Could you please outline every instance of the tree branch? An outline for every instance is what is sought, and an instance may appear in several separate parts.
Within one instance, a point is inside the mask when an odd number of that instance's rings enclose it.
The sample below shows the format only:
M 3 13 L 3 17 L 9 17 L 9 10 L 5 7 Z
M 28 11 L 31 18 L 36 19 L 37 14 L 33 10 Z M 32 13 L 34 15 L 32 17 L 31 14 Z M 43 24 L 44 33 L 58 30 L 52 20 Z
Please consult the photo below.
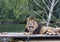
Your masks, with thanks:
M 46 9 L 39 4 L 34 0 L 33 0 L 35 4 L 44 10 L 46 14 L 47 14 L 47 13 Z M 48 15 L 47 16 L 48 18 Z
M 45 11 L 47 10 L 38 3 L 34 0 L 33 0 L 35 4 L 41 8 Z
M 44 3 L 48 10 L 49 10 L 49 8 L 45 1 L 43 0 L 41 1 Z
M 59 1 L 60 0 L 57 0 L 54 5 L 55 6 Z
M 46 13 L 47 18 L 48 16 L 48 14 Z
M 49 12 L 49 13 L 47 20 L 46 25 L 47 27 L 50 23 L 50 19 L 51 21 L 52 14 L 54 7 L 55 0 L 52 0 L 51 6 Z
M 51 0 L 48 1 L 51 3 Z
M 39 16 L 43 19 L 43 22 L 44 20 L 46 24 L 46 21 L 43 16 L 40 16 L 39 13 L 38 14 L 35 10 L 34 12 L 35 14 Z
M 60 10 L 58 9 L 54 11 L 52 12 L 56 12 Z

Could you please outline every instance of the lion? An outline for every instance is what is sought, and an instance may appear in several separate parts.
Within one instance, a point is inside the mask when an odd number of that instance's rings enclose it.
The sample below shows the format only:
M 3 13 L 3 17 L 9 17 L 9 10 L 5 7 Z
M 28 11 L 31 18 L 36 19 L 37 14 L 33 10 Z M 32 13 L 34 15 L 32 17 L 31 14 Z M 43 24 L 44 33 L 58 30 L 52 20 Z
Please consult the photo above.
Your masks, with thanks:
M 27 18 L 27 22 L 25 32 L 28 32 L 32 34 L 35 33 L 33 34 L 37 33 L 35 34 L 39 33 L 34 31 L 39 31 L 37 29 L 37 27 L 39 30 L 40 27 L 41 29 L 41 25 L 40 24 L 39 28 L 38 27 L 38 24 L 37 19 L 34 17 L 31 16 Z
M 55 27 L 46 26 L 42 26 L 41 23 L 38 23 L 36 18 L 32 16 L 31 16 L 27 18 L 27 20 L 25 32 L 29 33 L 30 34 L 45 34 L 54 35 L 59 34 L 60 29 L 54 28 Z
M 60 27 L 56 27 L 56 28 L 48 26 L 44 26 L 40 24 L 42 23 L 39 23 L 35 17 L 31 16 L 27 18 L 27 21 L 25 30 L 24 34 L 28 33 L 29 35 L 38 34 L 44 34 L 51 35 L 55 35 L 60 33 Z M 11 42 L 17 42 L 14 38 Z

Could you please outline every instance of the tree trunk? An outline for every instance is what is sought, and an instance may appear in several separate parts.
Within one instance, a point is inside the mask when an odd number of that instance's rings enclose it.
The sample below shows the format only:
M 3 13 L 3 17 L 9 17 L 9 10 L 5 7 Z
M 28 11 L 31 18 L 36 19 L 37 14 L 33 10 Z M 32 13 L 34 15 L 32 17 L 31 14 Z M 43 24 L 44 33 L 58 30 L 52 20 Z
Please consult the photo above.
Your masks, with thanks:
M 52 13 L 49 13 L 49 14 L 46 25 L 47 27 L 50 23 L 51 17 L 52 17 Z
M 49 13 L 48 18 L 46 24 L 47 27 L 50 23 L 51 17 L 52 17 L 52 13 L 54 8 L 54 4 L 55 0 L 52 0 L 51 6 L 49 10 Z

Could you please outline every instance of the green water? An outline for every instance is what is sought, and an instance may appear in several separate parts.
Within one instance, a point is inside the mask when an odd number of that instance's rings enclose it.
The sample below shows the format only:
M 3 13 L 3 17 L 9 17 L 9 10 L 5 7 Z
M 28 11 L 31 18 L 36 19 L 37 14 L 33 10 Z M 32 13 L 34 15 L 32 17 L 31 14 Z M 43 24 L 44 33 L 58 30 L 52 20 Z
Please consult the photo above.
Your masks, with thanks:
M 0 32 L 23 32 L 25 29 L 25 24 L 0 24 Z M 55 25 L 60 26 L 60 23 L 56 24 L 51 23 L 53 24 L 49 25 L 55 27 Z M 44 25 L 44 24 L 43 23 L 43 25 Z
M 0 32 L 20 32 L 24 31 L 25 27 L 25 24 L 2 24 L 4 25 L 0 25 Z

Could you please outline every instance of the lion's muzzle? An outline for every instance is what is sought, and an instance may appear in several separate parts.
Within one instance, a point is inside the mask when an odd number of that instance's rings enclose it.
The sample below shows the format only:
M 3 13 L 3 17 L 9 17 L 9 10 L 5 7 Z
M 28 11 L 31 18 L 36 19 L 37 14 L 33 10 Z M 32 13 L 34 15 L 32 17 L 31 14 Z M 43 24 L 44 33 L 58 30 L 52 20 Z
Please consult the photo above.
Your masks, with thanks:
M 32 26 L 29 26 L 29 31 L 32 32 L 36 29 Z

